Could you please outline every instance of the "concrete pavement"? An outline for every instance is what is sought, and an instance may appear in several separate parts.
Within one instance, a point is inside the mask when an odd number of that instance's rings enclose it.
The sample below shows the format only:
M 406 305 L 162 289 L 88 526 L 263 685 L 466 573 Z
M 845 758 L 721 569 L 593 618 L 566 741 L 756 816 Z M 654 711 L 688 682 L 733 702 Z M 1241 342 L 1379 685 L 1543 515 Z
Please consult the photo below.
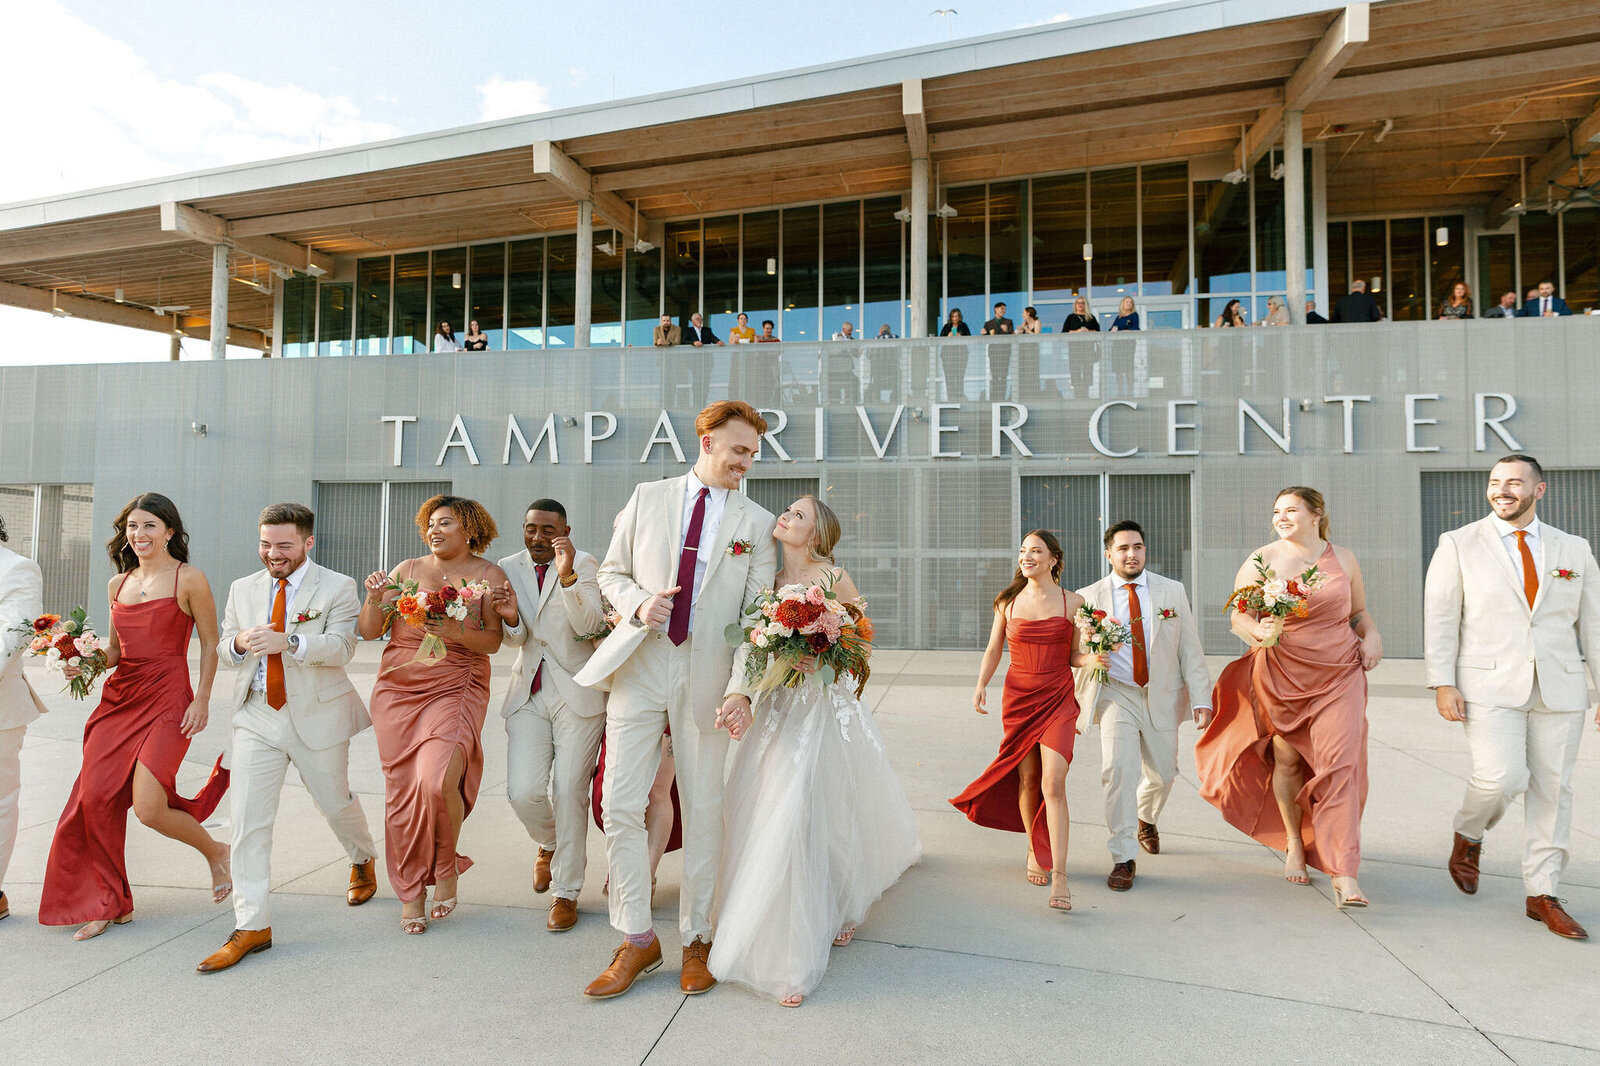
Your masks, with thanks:
M 677 855 L 663 861 L 655 922 L 668 962 L 621 999 L 593 1004 L 579 994 L 619 941 L 605 921 L 603 838 L 594 830 L 578 928 L 557 937 L 543 929 L 547 900 L 528 887 L 534 851 L 504 799 L 504 727 L 489 715 L 484 785 L 461 845 L 478 863 L 461 881 L 461 910 L 419 938 L 400 934 L 397 905 L 381 873 L 379 898 L 358 909 L 344 905 L 348 863 L 294 773 L 284 793 L 274 848 L 274 948 L 206 978 L 192 971 L 233 930 L 231 905 L 211 905 L 206 867 L 196 853 L 130 821 L 127 852 L 137 919 L 85 944 L 34 921 L 50 836 L 80 763 L 82 724 L 92 706 L 56 696 L 51 679 L 29 670 L 53 711 L 30 727 L 23 753 L 22 830 L 6 884 L 13 916 L 0 925 L 0 1063 L 429 1063 L 461 1059 L 578 1065 L 615 1063 L 1052 1062 L 1579 1064 L 1600 1062 L 1600 1018 L 1590 1004 L 1600 980 L 1600 945 L 1562 941 L 1522 915 L 1520 802 L 1486 840 L 1480 893 L 1463 897 L 1443 870 L 1468 761 L 1461 730 L 1437 719 L 1416 661 L 1385 662 L 1372 677 L 1369 801 L 1364 822 L 1362 885 L 1374 907 L 1338 913 L 1325 875 L 1308 890 L 1285 883 L 1280 858 L 1234 831 L 1197 795 L 1186 727 L 1178 783 L 1162 823 L 1163 854 L 1140 857 L 1134 890 L 1110 893 L 1096 730 L 1081 735 L 1068 784 L 1073 829 L 1068 862 L 1075 909 L 1068 915 L 1046 910 L 1046 890 L 1024 882 L 1022 836 L 975 828 L 945 802 L 985 767 L 998 745 L 1000 718 L 969 711 L 976 653 L 880 651 L 868 690 L 896 767 L 918 813 L 925 857 L 881 901 L 800 1010 L 786 1010 L 735 988 L 688 999 L 677 992 Z M 1580 753 L 1572 859 L 1562 890 L 1571 914 L 1600 934 L 1600 753 L 1592 737 Z M 382 778 L 370 730 L 352 744 L 352 778 L 376 834 L 382 835 Z M 185 765 L 179 788 L 195 789 L 227 737 L 220 701 Z M 350 673 L 364 694 L 376 678 L 377 648 L 363 644 Z M 512 658 L 496 656 L 494 708 Z

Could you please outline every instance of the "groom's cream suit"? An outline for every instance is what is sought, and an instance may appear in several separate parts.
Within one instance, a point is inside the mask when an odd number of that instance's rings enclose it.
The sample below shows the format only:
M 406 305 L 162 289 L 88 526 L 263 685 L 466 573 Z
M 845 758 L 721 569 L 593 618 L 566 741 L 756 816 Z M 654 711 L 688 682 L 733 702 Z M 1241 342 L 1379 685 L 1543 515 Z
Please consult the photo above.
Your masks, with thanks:
M 354 580 L 308 560 L 287 579 L 285 633 L 298 639 L 299 651 L 282 654 L 286 704 L 275 710 L 266 699 L 263 659 L 234 651 L 234 640 L 243 629 L 269 623 L 276 594 L 275 581 L 265 569 L 235 581 L 230 588 L 218 650 L 222 663 L 237 668 L 231 696 L 233 747 L 230 788 L 232 817 L 232 868 L 236 929 L 261 930 L 270 927 L 270 863 L 273 827 L 288 766 L 292 761 L 312 798 L 354 865 L 373 859 L 377 853 L 361 804 L 348 787 L 348 740 L 371 724 L 365 707 L 344 669 L 354 654 L 359 601 Z
M 1588 671 L 1600 682 L 1600 569 L 1588 542 L 1535 520 L 1526 528 L 1539 583 L 1531 609 L 1525 595 L 1523 572 L 1513 561 L 1517 547 L 1510 524 L 1493 515 L 1442 535 L 1427 572 L 1425 591 L 1425 655 L 1428 687 L 1457 687 L 1466 703 L 1465 729 L 1474 767 L 1455 825 L 1456 832 L 1474 842 L 1499 821 L 1512 800 L 1525 791 L 1526 839 L 1522 871 L 1528 896 L 1554 896 L 1567 859 L 1570 832 L 1573 768 L 1588 706 Z
M 42 574 L 38 564 L 0 545 L 0 888 L 3 884 L 18 829 L 18 802 L 20 790 L 20 753 L 28 724 L 46 709 L 23 675 L 22 666 L 31 637 L 25 633 L 12 631 L 12 626 L 27 625 L 42 614 Z
M 624 620 L 576 676 L 580 685 L 610 684 L 607 712 L 604 816 L 610 881 L 610 910 L 612 926 L 624 934 L 643 934 L 651 928 L 650 875 L 644 814 L 649 788 L 659 763 L 663 728 L 671 726 L 684 841 L 680 929 L 685 946 L 697 938 L 710 943 L 712 898 L 720 859 L 723 823 L 721 804 L 728 736 L 714 724 L 725 695 L 751 692 L 743 675 L 743 654 L 736 654 L 723 635 L 728 624 L 747 621 L 742 612 L 775 575 L 774 516 L 735 490 L 711 489 L 700 541 L 696 588 L 680 591 L 678 598 L 693 594 L 689 638 L 676 646 L 665 632 L 638 625 L 637 610 L 651 595 L 676 586 L 692 492 L 701 486 L 693 474 L 639 485 L 618 518 L 609 550 L 599 572 L 600 586 Z
M 1091 701 L 1090 722 L 1102 725 L 1102 777 L 1110 850 L 1116 863 L 1137 857 L 1135 819 L 1155 825 L 1177 775 L 1178 727 L 1196 707 L 1210 707 L 1211 680 L 1184 585 L 1146 570 L 1134 579 L 1139 588 L 1148 674 L 1146 686 L 1137 686 L 1132 676 L 1131 648 L 1126 645 L 1111 657 L 1110 679 L 1097 687 L 1087 682 L 1088 670 L 1078 670 L 1079 705 Z M 1126 622 L 1130 619 L 1125 581 L 1113 573 L 1078 591 L 1088 604 Z

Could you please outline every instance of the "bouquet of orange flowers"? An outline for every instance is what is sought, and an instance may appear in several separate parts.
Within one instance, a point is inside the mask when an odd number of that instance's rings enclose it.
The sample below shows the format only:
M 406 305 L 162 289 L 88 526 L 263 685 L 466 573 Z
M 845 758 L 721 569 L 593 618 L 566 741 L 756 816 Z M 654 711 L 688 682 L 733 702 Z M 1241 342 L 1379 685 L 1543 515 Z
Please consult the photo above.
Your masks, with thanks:
M 464 582 L 459 587 L 447 584 L 438 589 L 422 592 L 417 581 L 407 580 L 392 583 L 384 588 L 400 593 L 394 601 L 383 605 L 387 625 L 397 618 L 412 627 L 426 630 L 416 654 L 411 661 L 429 666 L 446 659 L 447 651 L 443 638 L 427 628 L 450 619 L 466 625 L 472 614 L 472 605 L 486 603 L 490 590 L 489 585 L 484 581 Z M 477 627 L 481 629 L 481 605 Z
M 1093 608 L 1086 602 L 1080 606 L 1075 620 L 1083 637 L 1085 648 L 1096 654 L 1113 652 L 1132 639 L 1131 628 L 1102 609 Z M 1091 681 L 1101 684 L 1109 678 L 1109 672 L 1106 668 L 1096 666 L 1091 669 L 1088 676 Z
M 841 602 L 830 579 L 814 584 L 794 584 L 763 592 L 745 611 L 758 619 L 748 627 L 730 623 L 724 636 L 733 647 L 749 644 L 746 672 L 757 693 L 781 686 L 795 688 L 808 677 L 795 666 L 804 657 L 815 656 L 819 667 L 812 676 L 825 686 L 830 684 L 845 673 L 857 678 L 856 694 L 859 699 L 870 673 L 869 660 L 874 629 L 863 601 Z
M 75 667 L 80 672 L 67 684 L 73 699 L 83 699 L 88 695 L 98 677 L 109 669 L 105 644 L 88 624 L 84 608 L 78 607 L 70 611 L 66 619 L 54 614 L 42 615 L 31 622 L 10 627 L 12 631 L 32 635 L 27 647 L 32 655 L 45 657 L 47 670 L 60 673 L 67 667 Z
M 1251 558 L 1257 572 L 1257 581 L 1234 590 L 1225 606 L 1225 610 L 1283 619 L 1291 615 L 1303 618 L 1308 612 L 1308 602 L 1311 595 L 1322 587 L 1325 576 L 1315 564 L 1295 578 L 1284 579 L 1279 577 L 1274 570 L 1266 565 L 1261 554 L 1257 553 Z M 1261 641 L 1260 647 L 1272 647 L 1278 643 L 1279 635 Z

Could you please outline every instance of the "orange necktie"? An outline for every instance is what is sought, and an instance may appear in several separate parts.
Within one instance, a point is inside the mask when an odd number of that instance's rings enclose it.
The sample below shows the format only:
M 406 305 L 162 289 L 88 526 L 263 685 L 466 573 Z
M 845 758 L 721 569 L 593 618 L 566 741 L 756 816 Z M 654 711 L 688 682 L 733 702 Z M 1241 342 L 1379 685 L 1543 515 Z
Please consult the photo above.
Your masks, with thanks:
M 1538 590 L 1539 582 L 1536 564 L 1532 554 L 1526 542 L 1526 530 L 1515 530 L 1522 561 L 1524 592 L 1530 610 L 1534 604 Z
M 286 704 L 286 696 L 282 658 L 278 653 L 267 656 L 265 667 L 266 694 L 269 705 L 275 709 L 280 709 Z M 282 633 L 285 629 L 286 605 L 286 579 L 280 579 L 272 609 L 271 626 L 274 631 Z
M 1148 686 L 1148 672 L 1141 607 L 1136 585 L 1130 582 L 1125 585 L 1129 598 L 1129 625 L 1132 636 L 1132 651 L 1133 677 L 1136 685 L 1142 688 Z

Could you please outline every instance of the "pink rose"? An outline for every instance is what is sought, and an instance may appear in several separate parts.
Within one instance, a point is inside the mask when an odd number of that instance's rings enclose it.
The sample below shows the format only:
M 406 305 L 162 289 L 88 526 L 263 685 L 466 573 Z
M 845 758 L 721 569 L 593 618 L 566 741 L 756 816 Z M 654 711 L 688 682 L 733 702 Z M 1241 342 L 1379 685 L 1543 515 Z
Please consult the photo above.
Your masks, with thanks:
M 814 605 L 821 606 L 825 604 L 826 600 L 825 592 L 819 585 L 811 585 L 806 592 L 806 601 Z

